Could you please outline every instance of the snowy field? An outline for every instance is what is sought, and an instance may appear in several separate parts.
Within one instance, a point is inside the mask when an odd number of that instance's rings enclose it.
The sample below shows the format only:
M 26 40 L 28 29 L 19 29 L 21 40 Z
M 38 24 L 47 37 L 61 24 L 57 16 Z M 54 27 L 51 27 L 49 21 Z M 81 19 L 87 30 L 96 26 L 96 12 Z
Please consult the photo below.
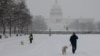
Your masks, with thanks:
M 0 56 L 99 56 L 100 54 L 100 43 L 99 45 L 100 41 L 100 35 L 98 34 L 94 34 L 96 35 L 92 34 L 87 34 L 81 35 L 83 34 L 78 34 L 79 40 L 78 38 L 78 43 L 77 50 L 75 54 L 72 54 L 71 49 L 70 43 L 69 41 L 69 37 L 72 35 L 66 35 L 68 34 L 64 35 L 52 35 L 50 38 L 49 35 L 42 35 L 34 34 L 33 37 L 34 35 L 34 39 L 32 44 L 29 43 L 29 41 L 28 36 L 30 35 L 15 37 L 17 36 L 13 36 L 9 38 L 4 39 L 6 38 L 4 38 L 0 39 Z M 62 55 L 62 52 L 61 51 L 63 46 L 64 46 L 66 45 L 68 46 L 67 53 L 66 55 Z M 24 41 L 24 45 L 19 44 L 21 43 L 19 42 Z

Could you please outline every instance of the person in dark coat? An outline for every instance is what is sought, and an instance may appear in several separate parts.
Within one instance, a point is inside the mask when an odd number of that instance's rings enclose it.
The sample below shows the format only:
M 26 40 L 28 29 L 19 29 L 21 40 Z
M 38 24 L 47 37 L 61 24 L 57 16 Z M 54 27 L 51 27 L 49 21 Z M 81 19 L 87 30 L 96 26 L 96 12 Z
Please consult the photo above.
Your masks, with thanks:
M 32 32 L 29 37 L 30 43 L 32 43 L 33 37 Z
M 70 36 L 70 40 L 72 47 L 72 53 L 74 54 L 77 48 L 77 41 L 78 37 L 75 33 L 74 31 L 71 37 Z

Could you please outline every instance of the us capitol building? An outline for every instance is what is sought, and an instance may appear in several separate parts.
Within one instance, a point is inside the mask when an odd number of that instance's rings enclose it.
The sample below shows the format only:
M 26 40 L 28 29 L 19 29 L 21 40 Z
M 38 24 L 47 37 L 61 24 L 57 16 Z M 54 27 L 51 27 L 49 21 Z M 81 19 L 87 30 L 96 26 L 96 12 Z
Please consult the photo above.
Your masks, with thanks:
M 89 28 L 87 27 L 88 26 L 84 25 L 83 24 L 84 22 L 85 24 L 91 22 L 94 23 L 94 19 L 92 18 L 86 18 L 82 17 L 76 18 L 71 18 L 69 17 L 63 18 L 63 12 L 60 6 L 59 5 L 57 0 L 55 0 L 55 2 L 50 11 L 50 13 L 49 18 L 46 18 L 45 20 L 46 24 L 47 22 L 48 30 L 55 31 L 67 31 L 65 30 L 70 31 L 82 31 L 83 30 L 83 27 L 82 26 L 86 26 L 87 28 L 84 28 L 86 30 Z M 79 27 L 79 24 L 81 24 L 83 25 L 80 25 Z M 77 25 L 77 23 L 78 23 L 78 24 Z M 78 26 L 78 27 L 77 28 L 77 26 Z M 92 26 L 92 28 L 93 28 L 93 27 Z
M 55 3 L 52 7 L 50 13 L 50 17 L 45 19 L 46 24 L 47 22 L 48 29 L 52 30 L 53 31 L 65 31 L 66 29 L 66 27 L 68 23 L 68 19 L 67 18 L 63 18 L 63 12 L 61 8 L 58 4 L 58 2 L 59 1 L 55 0 Z

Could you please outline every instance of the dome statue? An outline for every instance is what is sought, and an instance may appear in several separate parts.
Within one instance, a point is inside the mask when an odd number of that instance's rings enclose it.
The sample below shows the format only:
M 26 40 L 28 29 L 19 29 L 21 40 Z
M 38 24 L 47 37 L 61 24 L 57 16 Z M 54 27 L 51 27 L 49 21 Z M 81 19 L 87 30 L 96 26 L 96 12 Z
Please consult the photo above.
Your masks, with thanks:
M 57 0 L 55 2 L 55 3 L 51 9 L 50 13 L 50 17 L 53 18 L 57 18 L 55 19 L 59 18 L 57 19 L 62 18 L 62 13 L 63 15 L 61 7 L 58 5 Z

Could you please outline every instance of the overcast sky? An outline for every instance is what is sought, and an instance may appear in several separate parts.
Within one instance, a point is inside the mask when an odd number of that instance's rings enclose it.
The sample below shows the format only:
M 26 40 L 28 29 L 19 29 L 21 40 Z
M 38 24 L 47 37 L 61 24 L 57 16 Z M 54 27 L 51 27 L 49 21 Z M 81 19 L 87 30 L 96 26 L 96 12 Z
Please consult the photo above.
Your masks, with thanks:
M 58 0 L 58 3 L 61 7 L 63 12 L 63 16 L 66 17 L 70 16 L 72 18 L 77 18 L 81 17 L 90 18 L 100 19 L 100 0 Z M 43 15 L 45 17 L 49 17 L 50 13 L 50 11 L 52 7 L 55 3 L 55 0 L 26 0 L 27 5 L 30 10 L 31 14 L 34 15 Z

